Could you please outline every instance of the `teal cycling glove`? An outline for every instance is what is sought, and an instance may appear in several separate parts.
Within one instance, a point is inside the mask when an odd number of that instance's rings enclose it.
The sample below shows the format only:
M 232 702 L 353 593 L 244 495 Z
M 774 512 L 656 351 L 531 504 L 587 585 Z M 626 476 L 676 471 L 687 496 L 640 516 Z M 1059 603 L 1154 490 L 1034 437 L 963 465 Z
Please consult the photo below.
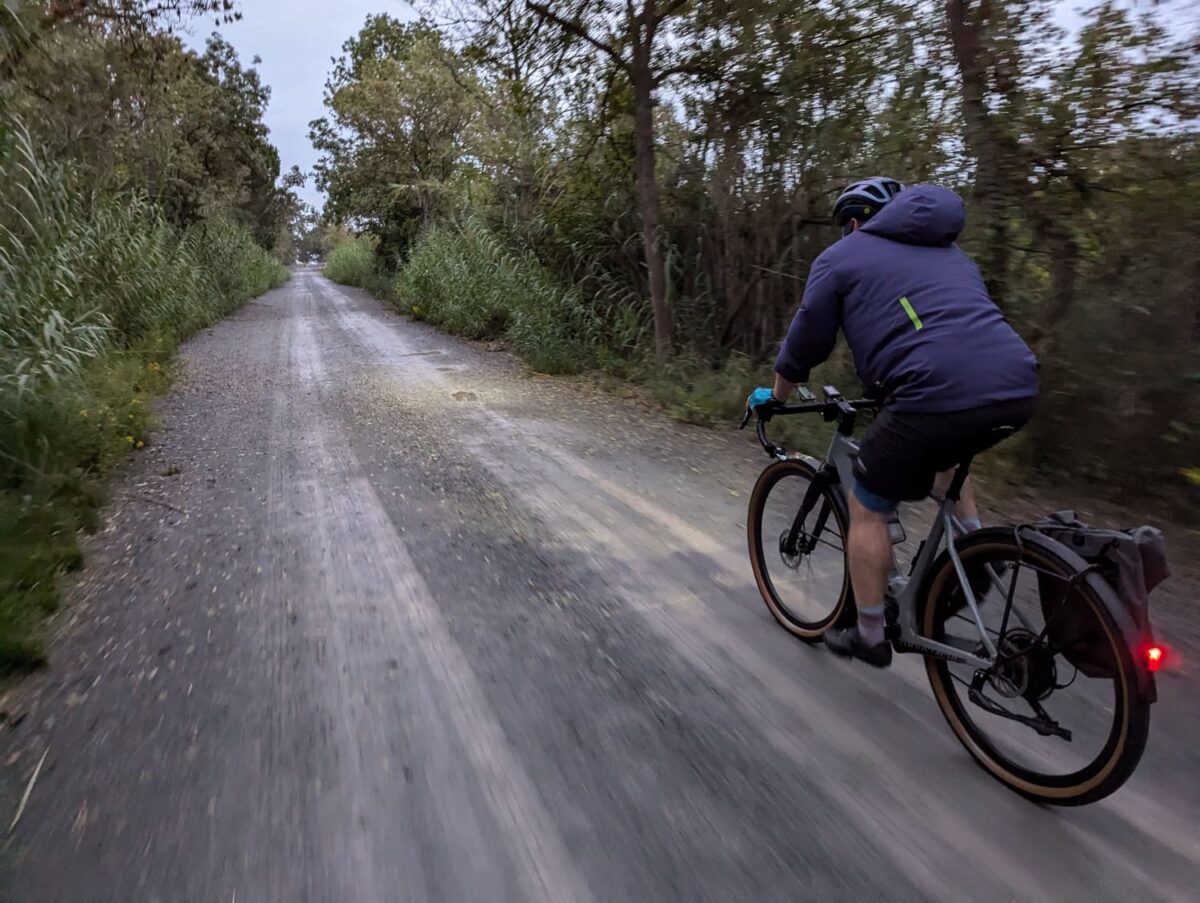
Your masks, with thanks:
M 772 388 L 765 387 L 761 387 L 754 390 L 747 399 L 747 406 L 750 410 L 754 410 L 763 405 L 768 404 L 779 404 L 778 400 L 774 397 Z

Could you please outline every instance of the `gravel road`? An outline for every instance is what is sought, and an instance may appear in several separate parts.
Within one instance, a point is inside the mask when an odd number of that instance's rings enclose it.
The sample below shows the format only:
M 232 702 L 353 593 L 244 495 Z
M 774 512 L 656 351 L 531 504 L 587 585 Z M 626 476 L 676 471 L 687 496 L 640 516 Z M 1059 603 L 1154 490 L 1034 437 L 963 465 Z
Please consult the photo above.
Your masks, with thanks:
M 236 901 L 917 900 L 1195 900 L 1200 882 L 1200 721 L 1194 679 L 1165 678 L 1140 772 L 1113 798 L 1080 810 L 1039 809 L 992 781 L 955 742 L 930 696 L 921 662 L 906 657 L 882 674 L 799 644 L 773 624 L 754 587 L 744 548 L 745 502 L 764 458 L 747 436 L 686 427 L 583 383 L 530 376 L 511 360 L 393 315 L 370 298 L 306 271 L 187 344 L 182 381 L 161 406 L 164 429 L 117 479 L 116 498 L 58 627 L 51 667 L 7 693 L 0 749 L 5 826 L 42 754 L 46 761 L 0 859 L 0 897 L 17 901 Z

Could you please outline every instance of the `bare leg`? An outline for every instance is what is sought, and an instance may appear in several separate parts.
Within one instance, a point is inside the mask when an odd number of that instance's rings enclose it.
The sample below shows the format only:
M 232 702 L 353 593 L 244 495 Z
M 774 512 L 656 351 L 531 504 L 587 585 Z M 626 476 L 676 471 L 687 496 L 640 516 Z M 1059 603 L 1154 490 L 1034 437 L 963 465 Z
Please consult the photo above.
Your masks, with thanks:
M 849 499 L 850 521 L 848 552 L 851 580 L 858 607 L 858 622 L 860 635 L 870 644 L 883 643 L 883 605 L 887 578 L 893 562 L 893 550 L 888 527 L 888 516 L 868 510 L 851 492 Z
M 956 506 L 956 515 L 961 521 L 974 520 L 978 521 L 979 515 L 971 478 L 969 476 L 965 481 L 960 495 L 960 499 Z

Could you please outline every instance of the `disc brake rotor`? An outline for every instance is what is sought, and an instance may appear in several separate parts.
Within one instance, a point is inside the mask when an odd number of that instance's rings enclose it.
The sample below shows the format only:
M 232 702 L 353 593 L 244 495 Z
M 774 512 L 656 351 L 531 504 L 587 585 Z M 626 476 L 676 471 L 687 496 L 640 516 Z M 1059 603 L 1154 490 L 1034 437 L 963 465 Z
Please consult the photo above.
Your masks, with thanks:
M 798 569 L 804 557 L 804 553 L 801 549 L 801 543 L 800 538 L 797 539 L 793 551 L 789 553 L 787 549 L 787 543 L 790 530 L 786 530 L 781 533 L 779 540 L 779 551 L 782 562 L 788 568 L 792 570 Z

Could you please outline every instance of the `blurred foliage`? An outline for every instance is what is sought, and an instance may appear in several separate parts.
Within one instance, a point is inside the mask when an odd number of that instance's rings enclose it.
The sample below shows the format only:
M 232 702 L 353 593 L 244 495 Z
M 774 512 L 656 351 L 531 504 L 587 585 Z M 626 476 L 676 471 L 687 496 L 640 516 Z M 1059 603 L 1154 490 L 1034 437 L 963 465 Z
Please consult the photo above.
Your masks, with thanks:
M 456 0 L 424 4 L 428 18 L 412 26 L 373 16 L 335 65 L 326 99 L 332 115 L 314 124 L 331 220 L 378 238 L 376 264 L 389 273 L 409 263 L 407 304 L 479 288 L 462 274 L 463 257 L 483 226 L 516 272 L 535 263 L 571 302 L 559 314 L 569 323 L 579 303 L 589 310 L 591 361 L 662 388 L 667 405 L 687 419 L 709 420 L 736 407 L 745 383 L 766 381 L 770 360 L 801 297 L 808 265 L 837 235 L 828 222 L 832 199 L 852 177 L 878 173 L 948 184 L 968 198 L 969 224 L 961 243 L 978 260 L 996 301 L 1040 354 L 1045 394 L 1035 427 L 1008 452 L 1027 478 L 1080 481 L 1107 495 L 1196 511 L 1200 423 L 1200 171 L 1200 43 L 1194 33 L 1162 25 L 1173 4 L 1096 3 L 1071 35 L 1058 28 L 1051 0 L 956 0 L 935 4 L 903 0 L 755 0 L 739 3 Z M 488 296 L 493 322 L 508 322 L 524 303 L 517 294 Z M 660 298 L 654 275 L 657 255 L 664 275 Z M 648 156 L 653 174 L 652 198 L 644 179 Z
M 382 266 L 395 267 L 406 254 L 421 226 L 431 224 L 443 207 L 444 196 L 468 147 L 478 110 L 479 85 L 461 57 L 444 47 L 440 33 L 423 22 L 406 26 L 385 15 L 370 17 L 360 34 L 345 43 L 344 52 L 327 81 L 325 100 L 331 116 L 311 123 L 311 140 L 323 156 L 316 168 L 316 184 L 328 194 L 327 215 L 376 237 L 375 250 Z
M 392 287 L 395 279 L 377 266 L 376 253 L 377 240 L 371 235 L 355 236 L 337 232 L 324 238 L 329 248 L 325 262 L 324 272 L 331 279 L 340 283 L 368 290 L 382 298 L 393 299 Z
M 280 179 L 278 155 L 268 142 L 262 119 L 268 95 L 254 70 L 243 67 L 229 45 L 214 37 L 201 55 L 187 51 L 166 29 L 188 11 L 234 14 L 226 2 L 110 2 L 8 3 L 0 12 L 0 326 L 0 670 L 35 665 L 43 658 L 39 622 L 57 603 L 56 576 L 80 562 L 77 531 L 96 527 L 106 477 L 123 454 L 149 441 L 152 393 L 165 387 L 172 352 L 185 337 L 288 277 L 283 263 L 295 251 L 294 226 L 302 211 L 293 191 L 304 179 L 295 171 Z
M 130 41 L 116 40 L 110 28 L 77 26 L 58 28 L 41 39 L 13 76 L 0 84 L 0 101 L 7 116 L 22 123 L 48 160 L 69 161 L 87 174 L 89 187 L 116 192 L 130 191 L 145 195 L 174 224 L 183 228 L 213 216 L 230 216 L 252 229 L 258 242 L 290 263 L 293 234 L 302 211 L 294 190 L 306 181 L 296 168 L 281 178 L 279 155 L 268 139 L 263 117 L 271 93 L 253 67 L 244 67 L 231 46 L 216 34 L 209 38 L 204 53 L 189 52 L 173 34 L 151 30 Z
M 0 83 L 22 76 L 22 69 L 33 57 L 46 52 L 45 43 L 63 32 L 80 31 L 101 32 L 114 41 L 126 46 L 133 46 L 164 33 L 168 34 L 197 17 L 209 17 L 218 25 L 241 19 L 235 0 L 5 0 L 0 6 Z
M 577 289 L 562 286 L 538 261 L 532 253 L 519 253 L 501 242 L 481 220 L 469 217 L 461 227 L 435 226 L 423 232 L 397 284 L 397 297 L 410 313 L 452 333 L 475 339 L 503 338 L 538 371 L 549 373 L 575 373 L 595 363 L 600 323 Z

